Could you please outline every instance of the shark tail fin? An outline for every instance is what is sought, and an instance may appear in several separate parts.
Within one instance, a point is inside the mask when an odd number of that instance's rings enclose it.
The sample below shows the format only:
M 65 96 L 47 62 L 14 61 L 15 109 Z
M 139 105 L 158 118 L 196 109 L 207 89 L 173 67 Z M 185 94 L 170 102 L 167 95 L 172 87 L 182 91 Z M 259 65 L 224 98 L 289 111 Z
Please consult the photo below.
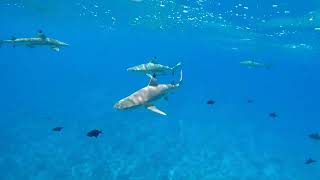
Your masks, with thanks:
M 181 69 L 180 73 L 180 77 L 179 82 L 175 85 L 179 87 L 182 83 L 183 79 L 183 71 Z
M 174 74 L 181 66 L 182 64 L 183 63 L 179 62 L 173 67 L 172 68 L 172 73 L 174 76 Z

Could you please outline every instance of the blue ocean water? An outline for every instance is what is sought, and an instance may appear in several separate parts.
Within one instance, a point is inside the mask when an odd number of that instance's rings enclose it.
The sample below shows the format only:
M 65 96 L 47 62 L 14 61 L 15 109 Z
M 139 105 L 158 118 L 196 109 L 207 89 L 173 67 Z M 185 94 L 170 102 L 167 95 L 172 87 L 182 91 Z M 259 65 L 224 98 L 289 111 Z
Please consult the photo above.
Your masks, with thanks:
M 274 1 L 204 0 L 193 1 L 185 0 L 69 0 L 48 0 L 44 2 L 39 0 L 1 0 L 0 4 L 1 40 L 24 37 L 36 37 L 39 30 L 43 31 L 47 37 L 58 39 L 71 45 L 56 52 L 48 47 L 27 47 L 2 44 L 0 51 L 0 179 L 7 180 L 128 180 L 187 180 L 191 179 L 212 180 L 316 180 L 320 178 L 320 163 L 304 164 L 308 157 L 320 162 L 320 142 L 307 136 L 312 133 L 320 133 L 319 91 L 320 21 L 320 3 L 316 0 L 306 2 L 283 0 Z M 181 61 L 184 76 L 182 86 L 169 95 L 168 101 L 162 100 L 155 102 L 156 106 L 169 115 L 162 116 L 142 108 L 126 111 L 118 111 L 112 107 L 117 101 L 148 84 L 149 78 L 142 73 L 126 72 L 127 67 L 145 63 L 156 56 L 158 63 L 172 66 Z M 239 63 L 250 60 L 269 65 L 271 69 L 261 68 L 249 68 Z M 179 73 L 173 76 L 158 76 L 158 83 L 168 83 L 179 80 Z M 97 138 L 89 138 L 86 133 L 96 128 L 104 132 Z M 60 133 L 51 130 L 58 126 L 64 127 Z M 273 111 L 279 116 L 275 119 L 268 117 Z M 215 100 L 215 105 L 205 104 L 209 100 Z

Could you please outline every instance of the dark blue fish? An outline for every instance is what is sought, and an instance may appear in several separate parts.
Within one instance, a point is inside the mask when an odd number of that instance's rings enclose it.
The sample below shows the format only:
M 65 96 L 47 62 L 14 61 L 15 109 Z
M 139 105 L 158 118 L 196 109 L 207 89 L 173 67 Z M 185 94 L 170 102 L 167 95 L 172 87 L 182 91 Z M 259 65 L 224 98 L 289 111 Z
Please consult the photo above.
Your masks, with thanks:
M 278 117 L 278 114 L 275 112 L 271 112 L 273 113 L 269 113 L 269 117 L 273 118 L 274 119 Z
M 215 101 L 213 100 L 209 100 L 205 103 L 208 105 L 212 105 L 215 104 Z
M 56 127 L 51 130 L 55 131 L 60 132 L 63 128 L 64 127 Z
M 318 162 L 317 161 L 311 158 L 310 158 L 306 160 L 305 163 L 306 164 L 310 164 Z
M 320 140 L 320 133 L 313 133 L 308 135 L 309 137 L 310 138 L 316 140 Z
M 93 137 L 97 138 L 99 135 L 100 133 L 101 135 L 102 131 L 95 129 L 96 130 L 92 130 L 87 133 L 88 138 L 89 137 Z
M 250 100 L 250 99 L 246 102 L 249 103 L 253 103 L 253 100 Z

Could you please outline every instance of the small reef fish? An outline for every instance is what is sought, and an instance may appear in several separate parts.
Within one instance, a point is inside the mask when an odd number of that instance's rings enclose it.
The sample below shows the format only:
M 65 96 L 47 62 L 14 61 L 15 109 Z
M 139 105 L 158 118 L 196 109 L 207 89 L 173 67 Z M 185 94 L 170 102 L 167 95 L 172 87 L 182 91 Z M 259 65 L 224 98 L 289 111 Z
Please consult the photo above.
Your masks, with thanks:
M 320 140 L 320 133 L 311 133 L 313 134 L 309 134 L 308 137 L 314 140 Z
M 252 102 L 253 104 L 253 100 L 249 99 L 248 101 L 247 99 L 247 103 L 251 104 Z
M 100 133 L 101 135 L 102 131 L 95 129 L 96 130 L 92 130 L 87 133 L 88 138 L 89 137 L 93 137 L 97 138 L 99 135 Z
M 177 63 L 175 66 L 171 67 L 163 65 L 157 63 L 155 59 L 157 58 L 155 58 L 151 60 L 148 63 L 135 66 L 128 68 L 127 67 L 127 71 L 138 72 L 142 72 L 142 73 L 154 75 L 152 76 L 155 77 L 158 75 L 169 74 L 174 74 L 182 64 L 181 62 Z
M 126 110 L 135 108 L 143 106 L 147 108 L 149 110 L 162 115 L 167 115 L 166 113 L 160 110 L 154 105 L 152 103 L 157 100 L 163 97 L 166 97 L 169 91 L 175 89 L 179 87 L 182 81 L 182 71 L 181 69 L 180 75 L 180 79 L 179 83 L 173 84 L 158 84 L 156 78 L 149 74 L 146 75 L 150 78 L 150 80 L 149 84 L 145 87 L 122 99 L 114 105 L 114 108 L 120 110 Z
M 317 161 L 311 158 L 310 158 L 306 160 L 305 163 L 306 164 L 310 164 L 318 162 Z
M 61 51 L 60 50 L 60 48 L 69 46 L 68 44 L 52 38 L 49 38 L 40 30 L 38 33 L 37 37 L 29 38 L 19 38 L 13 37 L 9 40 L 0 40 L 0 46 L 4 44 L 12 45 L 13 47 L 20 46 L 26 46 L 30 48 L 32 48 L 40 46 L 47 46 L 51 48 L 53 50 L 57 52 Z
M 278 114 L 275 112 L 271 112 L 273 113 L 269 113 L 269 117 L 273 118 L 274 119 L 278 117 Z
M 208 105 L 214 105 L 215 103 L 215 101 L 213 100 L 209 100 L 205 103 Z
M 251 60 L 247 60 L 245 61 L 241 61 L 240 64 L 245 66 L 249 68 L 263 68 L 270 69 L 271 67 L 272 66 L 261 63 Z
M 64 127 L 56 127 L 51 130 L 55 131 L 60 132 L 63 128 Z

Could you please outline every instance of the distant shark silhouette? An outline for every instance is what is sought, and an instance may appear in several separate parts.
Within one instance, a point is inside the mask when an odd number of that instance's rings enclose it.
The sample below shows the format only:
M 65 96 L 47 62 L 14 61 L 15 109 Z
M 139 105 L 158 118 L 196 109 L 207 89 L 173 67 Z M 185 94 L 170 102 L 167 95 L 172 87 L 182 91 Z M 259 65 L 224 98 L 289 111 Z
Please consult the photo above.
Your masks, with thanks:
M 174 89 L 179 88 L 183 78 L 182 74 L 182 70 L 181 69 L 180 75 L 180 79 L 179 83 L 173 84 L 175 83 L 169 84 L 158 84 L 157 81 L 152 75 L 148 74 L 147 75 L 150 79 L 150 80 L 149 84 L 145 87 L 122 99 L 114 105 L 114 108 L 121 110 L 133 109 L 134 108 L 143 106 L 152 111 L 159 114 L 163 115 L 167 115 L 166 113 L 160 110 L 154 105 L 152 103 L 157 100 L 161 98 L 166 96 L 170 90 Z
M 272 67 L 269 65 L 261 63 L 251 60 L 247 60 L 245 61 L 241 61 L 240 64 L 248 67 L 249 68 L 264 68 L 269 69 Z
M 174 74 L 176 70 L 180 67 L 182 63 L 180 62 L 175 65 L 176 66 L 171 67 L 163 65 L 157 63 L 155 59 L 153 59 L 149 61 L 151 62 L 145 63 L 147 64 L 142 64 L 128 68 L 127 71 L 137 72 L 141 72 L 146 74 L 150 74 L 154 76 L 155 78 L 157 75 L 170 74 L 168 73 Z
M 40 30 L 38 33 L 37 37 L 29 38 L 17 38 L 13 37 L 9 40 L 4 40 L 0 41 L 0 46 L 4 44 L 8 44 L 14 46 L 12 47 L 19 46 L 26 46 L 32 48 L 39 46 L 47 46 L 51 48 L 53 50 L 57 52 L 59 52 L 61 47 L 64 47 L 69 46 L 69 45 L 65 43 L 58 40 L 46 37 L 46 35 Z

